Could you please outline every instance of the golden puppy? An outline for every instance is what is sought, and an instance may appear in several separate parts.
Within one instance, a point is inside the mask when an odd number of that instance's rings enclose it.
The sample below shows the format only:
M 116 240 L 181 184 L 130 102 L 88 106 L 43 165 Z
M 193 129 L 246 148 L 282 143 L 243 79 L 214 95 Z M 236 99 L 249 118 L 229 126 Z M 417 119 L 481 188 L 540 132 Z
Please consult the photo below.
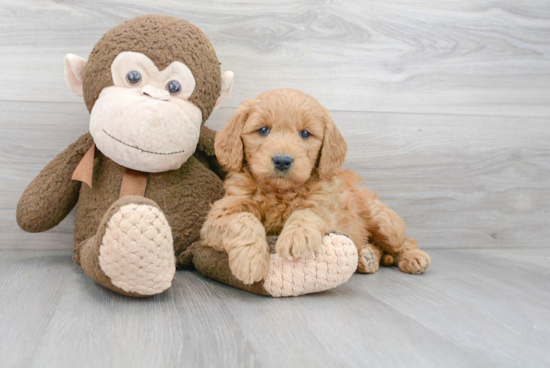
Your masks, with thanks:
M 405 237 L 405 227 L 401 218 L 367 189 L 358 187 L 362 179 L 355 173 L 341 169 L 348 147 L 328 112 L 311 96 L 294 89 L 279 89 L 263 93 L 258 98 L 243 102 L 236 113 L 216 136 L 215 149 L 218 160 L 230 173 L 225 183 L 226 196 L 214 204 L 201 231 L 203 243 L 228 254 L 230 267 L 234 275 L 246 284 L 261 280 L 268 271 L 270 256 L 265 235 L 279 235 L 276 245 L 276 252 L 285 258 L 307 257 L 318 249 L 325 234 L 332 230 L 347 234 L 355 243 L 359 255 L 358 272 L 373 273 L 378 270 L 383 253 L 392 254 L 394 262 L 405 273 L 421 273 L 429 267 L 430 257 L 418 248 L 416 241 Z

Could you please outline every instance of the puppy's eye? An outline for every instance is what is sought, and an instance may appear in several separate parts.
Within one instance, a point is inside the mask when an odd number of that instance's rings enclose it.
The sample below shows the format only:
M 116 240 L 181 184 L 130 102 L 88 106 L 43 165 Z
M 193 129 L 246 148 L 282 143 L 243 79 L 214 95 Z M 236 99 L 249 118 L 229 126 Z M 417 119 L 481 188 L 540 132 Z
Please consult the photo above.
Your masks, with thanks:
M 167 84 L 166 88 L 169 92 L 170 94 L 175 95 L 179 94 L 181 90 L 181 84 L 178 82 L 174 80 L 172 81 L 171 81 Z
M 266 126 L 263 127 L 258 130 L 259 134 L 265 136 L 269 134 L 270 132 L 270 128 Z
M 308 131 L 304 130 L 301 130 L 299 134 L 301 138 L 305 139 L 307 138 L 311 135 Z
M 134 85 L 138 85 L 141 82 L 142 78 L 140 73 L 136 71 L 129 71 L 127 75 L 127 80 L 130 84 Z

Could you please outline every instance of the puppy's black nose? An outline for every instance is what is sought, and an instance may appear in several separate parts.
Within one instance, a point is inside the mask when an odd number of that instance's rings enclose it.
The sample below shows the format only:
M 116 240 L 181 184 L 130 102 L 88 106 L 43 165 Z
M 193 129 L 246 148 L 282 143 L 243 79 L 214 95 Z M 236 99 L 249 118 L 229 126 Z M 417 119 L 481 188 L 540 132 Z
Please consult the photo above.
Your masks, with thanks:
M 293 164 L 293 158 L 287 155 L 278 155 L 274 157 L 273 158 L 273 163 L 276 169 L 282 171 L 288 170 Z

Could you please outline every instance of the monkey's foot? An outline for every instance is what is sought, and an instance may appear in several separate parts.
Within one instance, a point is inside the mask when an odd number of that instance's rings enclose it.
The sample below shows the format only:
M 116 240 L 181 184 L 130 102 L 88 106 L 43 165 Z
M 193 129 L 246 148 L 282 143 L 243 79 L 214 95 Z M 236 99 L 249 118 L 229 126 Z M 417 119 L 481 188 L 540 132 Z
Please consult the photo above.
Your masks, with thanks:
M 314 254 L 305 258 L 299 258 L 292 260 L 273 254 L 271 256 L 270 269 L 264 279 L 263 286 L 269 295 L 276 297 L 294 296 L 323 291 L 334 288 L 346 282 L 353 274 L 357 268 L 358 256 L 357 250 L 352 240 L 343 235 L 331 233 L 324 237 L 322 244 Z
M 95 237 L 91 238 L 82 248 L 80 260 L 84 271 L 98 283 L 120 293 L 133 296 L 148 296 L 158 294 L 170 288 L 175 272 L 175 259 L 171 229 L 164 215 L 158 206 L 152 201 L 142 197 L 134 196 L 127 196 L 116 201 L 106 213 Z

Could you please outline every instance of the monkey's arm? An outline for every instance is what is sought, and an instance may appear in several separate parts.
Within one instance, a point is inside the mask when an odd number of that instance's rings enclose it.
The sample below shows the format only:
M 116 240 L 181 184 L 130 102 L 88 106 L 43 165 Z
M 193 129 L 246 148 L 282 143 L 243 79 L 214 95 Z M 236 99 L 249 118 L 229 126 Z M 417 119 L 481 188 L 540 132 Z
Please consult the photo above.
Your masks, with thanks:
M 62 221 L 77 203 L 81 185 L 80 181 L 71 180 L 72 174 L 83 157 L 93 143 L 92 136 L 88 133 L 81 137 L 51 161 L 29 185 L 24 192 L 18 203 L 16 216 L 19 227 L 28 232 L 41 232 L 52 228 Z
M 194 155 L 202 164 L 211 170 L 223 181 L 227 175 L 227 171 L 219 164 L 215 154 L 214 145 L 215 136 L 217 132 L 203 125 L 201 128 L 201 131 L 196 151 Z

